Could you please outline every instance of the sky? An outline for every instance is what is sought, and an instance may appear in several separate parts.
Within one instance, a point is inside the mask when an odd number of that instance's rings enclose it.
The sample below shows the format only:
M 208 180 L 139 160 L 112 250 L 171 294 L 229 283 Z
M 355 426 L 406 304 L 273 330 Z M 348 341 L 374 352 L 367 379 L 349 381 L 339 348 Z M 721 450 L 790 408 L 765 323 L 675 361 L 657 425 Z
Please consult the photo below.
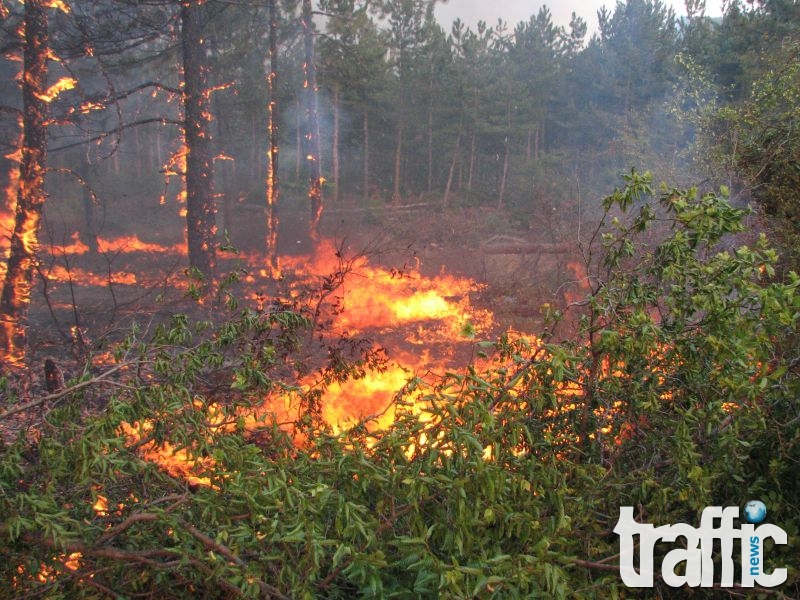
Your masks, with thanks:
M 489 25 L 494 25 L 499 17 L 505 20 L 511 30 L 519 22 L 525 20 L 536 14 L 542 5 L 548 5 L 555 24 L 567 27 L 573 11 L 587 22 L 590 35 L 597 30 L 597 10 L 605 5 L 611 12 L 617 0 L 552 0 L 545 2 L 534 0 L 450 0 L 445 4 L 440 4 L 437 8 L 437 15 L 446 32 L 450 32 L 450 26 L 455 19 L 459 18 L 473 29 L 479 20 L 484 20 Z M 706 15 L 717 16 L 721 15 L 722 0 L 706 0 Z M 666 0 L 666 4 L 671 5 L 678 15 L 685 14 L 684 0 Z

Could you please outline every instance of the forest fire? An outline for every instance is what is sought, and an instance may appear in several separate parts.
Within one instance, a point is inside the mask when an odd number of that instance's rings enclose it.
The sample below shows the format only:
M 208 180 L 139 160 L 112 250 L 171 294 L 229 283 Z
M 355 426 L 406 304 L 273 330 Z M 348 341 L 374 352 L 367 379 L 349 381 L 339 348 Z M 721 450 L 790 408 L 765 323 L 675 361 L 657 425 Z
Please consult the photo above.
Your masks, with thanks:
M 319 335 L 334 342 L 338 337 L 365 336 L 374 344 L 386 350 L 389 359 L 383 366 L 346 381 L 324 381 L 317 372 L 310 374 L 298 382 L 302 395 L 318 389 L 321 393 L 320 416 L 336 432 L 365 421 L 370 428 L 387 428 L 394 420 L 394 400 L 411 378 L 441 372 L 470 356 L 474 337 L 480 333 L 488 334 L 494 324 L 491 312 L 474 306 L 470 297 L 481 287 L 470 279 L 442 273 L 433 277 L 422 276 L 417 266 L 399 271 L 371 265 L 365 256 L 346 262 L 332 240 L 322 240 L 312 256 L 285 257 L 285 271 L 294 275 L 289 292 L 300 301 L 305 289 L 313 288 L 327 279 L 330 290 L 320 298 L 302 301 L 310 304 L 320 327 Z M 202 473 L 214 463 L 210 458 L 194 459 L 186 449 L 177 448 L 168 443 L 156 444 L 150 439 L 154 425 L 147 422 L 123 425 L 122 433 L 143 457 L 195 485 L 212 485 Z M 238 421 L 247 429 L 263 428 L 266 422 L 281 423 L 290 435 L 296 434 L 292 425 L 302 418 L 299 397 L 279 392 L 251 409 L 238 411 Z M 232 424 L 223 422 L 222 411 L 213 404 L 202 408 L 210 425 L 221 430 L 232 428 Z M 262 299 L 253 292 L 249 297 L 256 307 Z M 254 288 L 258 282 L 251 276 L 247 285 Z M 302 445 L 302 434 L 295 441 Z M 256 258 L 247 262 L 256 265 Z

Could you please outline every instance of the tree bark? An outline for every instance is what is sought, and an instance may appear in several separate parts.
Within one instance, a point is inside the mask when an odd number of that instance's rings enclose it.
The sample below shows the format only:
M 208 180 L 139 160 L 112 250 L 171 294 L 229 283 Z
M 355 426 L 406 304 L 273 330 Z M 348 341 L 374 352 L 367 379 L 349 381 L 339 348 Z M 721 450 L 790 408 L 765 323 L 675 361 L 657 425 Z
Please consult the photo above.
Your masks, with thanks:
M 363 114 L 363 171 L 362 192 L 364 200 L 367 200 L 369 196 L 369 123 L 368 110 L 365 106 Z
M 277 75 L 278 71 L 277 38 L 277 0 L 270 0 L 269 8 L 270 22 L 269 26 L 270 46 L 270 65 L 267 80 L 269 97 L 268 114 L 268 132 L 269 142 L 267 168 L 266 197 L 266 249 L 268 262 L 272 276 L 278 276 L 280 272 L 277 247 L 277 241 L 279 220 L 278 213 L 279 183 L 278 173 L 279 159 L 279 135 L 277 117 Z
M 435 95 L 434 92 L 434 64 L 432 60 L 431 63 L 428 95 L 427 118 L 427 192 L 431 193 L 433 189 L 433 132 L 434 120 L 433 116 L 434 100 Z
M 184 107 L 184 133 L 187 152 L 185 181 L 186 187 L 188 250 L 190 267 L 198 270 L 204 277 L 207 285 L 213 282 L 216 264 L 215 236 L 216 232 L 213 174 L 213 152 L 211 144 L 211 120 L 209 91 L 207 81 L 207 63 L 203 36 L 202 7 L 203 2 L 199 0 L 183 0 L 181 4 L 182 44 L 184 79 L 183 103 Z
M 504 152 L 503 163 L 499 185 L 498 198 L 497 208 L 503 208 L 509 163 L 510 149 L 511 123 L 511 101 L 510 98 L 507 102 L 507 134 L 504 143 Z
M 311 0 L 303 0 L 302 21 L 304 37 L 304 48 L 305 60 L 304 64 L 305 78 L 304 84 L 306 105 L 305 154 L 308 168 L 309 184 L 308 196 L 310 201 L 311 214 L 309 224 L 310 237 L 314 242 L 319 239 L 318 227 L 323 210 L 323 202 L 322 189 L 323 179 L 321 175 L 320 154 L 320 141 L 318 117 L 316 68 L 314 50 L 313 9 Z
M 46 121 L 48 112 L 46 98 L 48 63 L 48 21 L 45 0 L 26 0 L 24 8 L 24 46 L 22 88 L 23 112 L 23 138 L 14 227 L 11 239 L 10 250 L 0 303 L 0 359 L 7 364 L 19 364 L 25 359 L 26 343 L 26 322 L 29 305 L 32 280 L 37 255 L 39 229 L 45 197 L 44 187 L 47 143 Z
M 340 195 L 339 180 L 340 176 L 339 151 L 340 122 L 339 116 L 340 105 L 340 93 L 338 83 L 333 90 L 333 121 L 332 144 L 331 167 L 333 182 L 333 198 L 335 203 L 339 203 Z
M 472 190 L 472 186 L 474 174 L 476 157 L 476 132 L 474 128 L 471 136 L 470 149 L 469 166 L 467 182 L 467 190 L 470 191 Z
M 400 197 L 402 156 L 404 128 L 402 122 L 398 124 L 394 162 L 394 176 L 392 200 L 395 201 L 399 201 Z
M 459 158 L 462 134 L 462 124 L 459 123 L 458 133 L 448 174 L 446 185 L 442 202 L 445 206 L 449 203 L 449 199 L 455 170 Z

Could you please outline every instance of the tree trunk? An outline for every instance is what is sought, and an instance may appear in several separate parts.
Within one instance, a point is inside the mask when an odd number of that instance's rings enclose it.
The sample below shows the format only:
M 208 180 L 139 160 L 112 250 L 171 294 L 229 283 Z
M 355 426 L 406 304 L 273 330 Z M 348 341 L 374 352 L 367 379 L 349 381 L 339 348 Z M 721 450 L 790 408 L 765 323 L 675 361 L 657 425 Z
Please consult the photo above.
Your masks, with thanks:
M 308 168 L 309 184 L 308 196 L 310 201 L 311 214 L 309 224 L 310 237 L 314 242 L 319 239 L 318 228 L 323 209 L 322 182 L 320 159 L 320 141 L 318 115 L 316 69 L 314 51 L 313 13 L 311 0 L 303 0 L 302 19 L 305 59 L 304 66 L 305 76 L 304 87 L 305 91 L 306 111 L 305 154 Z
M 433 113 L 434 91 L 434 66 L 432 61 L 429 82 L 428 102 L 427 111 L 427 192 L 431 193 L 433 189 Z
M 402 157 L 403 141 L 404 128 L 402 123 L 399 122 L 397 132 L 396 145 L 394 161 L 394 176 L 392 200 L 397 202 L 400 198 L 400 190 Z
M 48 110 L 45 99 L 48 65 L 48 23 L 45 0 L 26 0 L 24 8 L 24 47 L 22 89 L 23 113 L 23 137 L 14 228 L 11 239 L 9 258 L 0 301 L 0 359 L 7 364 L 19 364 L 24 360 L 26 347 L 25 323 L 29 307 L 32 279 L 38 247 L 38 234 L 45 197 L 44 186 L 47 142 L 46 122 Z
M 501 174 L 499 185 L 498 200 L 497 208 L 503 208 L 507 178 L 509 163 L 510 146 L 508 137 L 506 137 L 505 144 L 503 164 Z
M 476 157 L 476 133 L 474 129 L 471 138 L 470 149 L 469 168 L 467 182 L 467 190 L 471 192 L 473 182 L 474 172 Z
M 507 134 L 504 143 L 504 154 L 502 170 L 499 185 L 497 208 L 503 208 L 507 178 L 509 163 L 510 147 L 511 125 L 511 105 L 510 94 L 507 103 Z
M 301 177 L 301 173 L 303 158 L 303 149 L 304 145 L 303 138 L 302 100 L 298 98 L 296 101 L 295 122 L 295 184 L 299 183 Z
M 277 75 L 278 71 L 277 38 L 277 0 L 270 0 L 269 7 L 270 22 L 269 26 L 270 46 L 270 65 L 267 79 L 269 99 L 268 110 L 268 132 L 269 142 L 267 166 L 266 197 L 266 246 L 267 260 L 273 277 L 279 276 L 280 270 L 277 247 L 277 241 L 279 220 L 278 213 L 279 181 L 278 177 L 279 155 L 279 135 L 277 117 Z
M 526 156 L 526 160 L 530 161 L 531 157 L 532 139 L 533 133 L 532 135 L 533 128 L 529 126 L 527 130 Z
M 216 263 L 216 251 L 214 237 L 216 232 L 213 175 L 213 153 L 211 145 L 210 123 L 211 119 L 207 73 L 207 63 L 202 28 L 201 12 L 203 3 L 199 0 L 183 0 L 181 6 L 183 68 L 184 72 L 184 133 L 187 150 L 185 182 L 186 186 L 188 249 L 190 267 L 196 269 L 203 275 L 207 286 L 213 282 Z
M 462 125 L 460 123 L 452 159 L 448 174 L 448 175 L 442 203 L 446 206 L 448 204 L 455 170 L 459 158 L 462 133 Z
M 339 151 L 339 143 L 340 127 L 339 112 L 340 94 L 338 85 L 335 85 L 333 91 L 333 121 L 331 167 L 333 182 L 333 198 L 335 203 L 339 203 L 340 195 L 339 180 L 340 176 Z
M 369 121 L 367 108 L 365 106 L 363 114 L 363 171 L 362 192 L 364 200 L 367 200 L 369 196 Z

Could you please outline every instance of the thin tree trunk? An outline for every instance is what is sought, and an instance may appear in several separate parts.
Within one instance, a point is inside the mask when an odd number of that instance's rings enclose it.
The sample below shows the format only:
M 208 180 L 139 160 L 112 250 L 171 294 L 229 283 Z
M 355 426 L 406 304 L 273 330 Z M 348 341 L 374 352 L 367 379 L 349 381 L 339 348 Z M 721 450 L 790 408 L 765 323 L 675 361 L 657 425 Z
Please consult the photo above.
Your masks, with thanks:
M 537 141 L 536 151 L 535 158 L 538 160 L 542 151 L 544 147 L 545 131 L 545 120 L 543 119 L 538 125 L 536 142 Z
M 528 127 L 527 133 L 526 152 L 526 160 L 531 160 L 531 155 L 533 131 L 533 127 Z
M 277 0 L 270 0 L 269 8 L 270 22 L 269 26 L 270 46 L 270 65 L 267 80 L 269 98 L 268 111 L 268 129 L 269 147 L 267 153 L 266 209 L 266 248 L 267 258 L 272 277 L 280 276 L 280 269 L 277 246 L 278 227 L 279 223 L 278 210 L 279 186 L 278 170 L 279 162 L 279 135 L 277 117 L 277 78 L 278 70 L 277 37 Z
M 362 192 L 364 200 L 367 200 L 369 196 L 369 121 L 367 108 L 365 106 L 363 114 L 363 171 Z
M 96 166 L 91 163 L 88 151 L 85 161 L 78 169 L 78 173 L 82 179 L 81 185 L 82 191 L 82 202 L 84 214 L 84 224 L 83 231 L 79 232 L 80 238 L 88 247 L 92 254 L 98 254 L 99 250 L 97 233 L 95 227 L 95 203 L 96 199 L 90 187 L 92 178 L 90 174 L 94 175 L 96 172 Z
M 141 179 L 143 175 L 142 161 L 143 157 L 141 139 L 141 131 L 139 127 L 134 128 L 133 140 L 135 145 L 134 152 L 134 161 L 137 178 Z
M 203 3 L 199 0 L 183 0 L 181 7 L 183 65 L 184 75 L 184 133 L 187 152 L 185 181 L 186 186 L 188 250 L 190 267 L 197 269 L 205 279 L 206 287 L 213 282 L 216 263 L 216 251 L 214 237 L 216 232 L 213 175 L 213 153 L 211 145 L 209 92 L 207 82 L 207 65 L 202 29 L 201 8 Z
M 509 162 L 510 148 L 511 124 L 511 101 L 510 98 L 507 102 L 507 133 L 504 144 L 504 154 L 502 171 L 500 181 L 498 196 L 498 202 L 497 207 L 500 208 L 503 206 L 506 186 Z
M 471 135 L 470 151 L 469 168 L 467 182 L 467 190 L 471 192 L 473 182 L 475 165 L 476 157 L 476 133 L 473 129 L 472 137 Z
M 339 118 L 340 110 L 340 94 L 338 85 L 335 85 L 333 91 L 333 121 L 332 144 L 332 163 L 331 163 L 333 182 L 333 196 L 334 202 L 338 203 L 340 198 L 339 178 L 340 178 L 339 150 L 340 122 Z
M 296 116 L 295 123 L 295 146 L 296 150 L 295 155 L 295 183 L 299 183 L 301 176 L 301 171 L 303 159 L 303 149 L 304 145 L 303 140 L 303 129 L 302 106 L 301 107 L 302 100 L 298 98 L 296 105 L 297 110 L 295 112 Z
M 449 171 L 443 198 L 443 203 L 445 206 L 448 204 L 455 170 L 459 158 L 462 133 L 462 126 L 459 122 L 459 128 L 452 159 Z
M 404 129 L 402 123 L 398 124 L 394 164 L 394 176 L 392 200 L 397 202 L 400 198 L 400 184 L 402 159 L 403 139 Z
M 427 111 L 427 155 L 427 191 L 431 194 L 433 187 L 433 114 L 434 90 L 434 66 L 432 61 L 429 82 L 428 104 Z
M 318 229 L 323 209 L 323 200 L 322 189 L 323 179 L 321 175 L 320 153 L 320 140 L 318 116 L 316 69 L 314 51 L 313 13 L 311 0 L 303 0 L 302 21 L 304 36 L 304 46 L 305 60 L 304 64 L 305 78 L 304 84 L 306 104 L 306 129 L 305 133 L 306 149 L 305 153 L 308 167 L 309 185 L 308 194 L 311 212 L 309 224 L 310 237 L 314 242 L 319 239 Z
M 47 142 L 46 121 L 48 112 L 45 97 L 48 67 L 48 23 L 45 0 L 26 0 L 24 8 L 24 47 L 22 89 L 23 113 L 23 138 L 14 227 L 0 303 L 0 360 L 10 365 L 19 364 L 25 359 L 26 345 L 26 329 L 25 324 L 29 307 L 32 279 L 37 254 L 39 229 L 45 197 L 44 186 Z
M 503 164 L 500 181 L 497 208 L 503 208 L 509 162 L 510 146 L 508 136 L 505 141 L 505 146 Z

